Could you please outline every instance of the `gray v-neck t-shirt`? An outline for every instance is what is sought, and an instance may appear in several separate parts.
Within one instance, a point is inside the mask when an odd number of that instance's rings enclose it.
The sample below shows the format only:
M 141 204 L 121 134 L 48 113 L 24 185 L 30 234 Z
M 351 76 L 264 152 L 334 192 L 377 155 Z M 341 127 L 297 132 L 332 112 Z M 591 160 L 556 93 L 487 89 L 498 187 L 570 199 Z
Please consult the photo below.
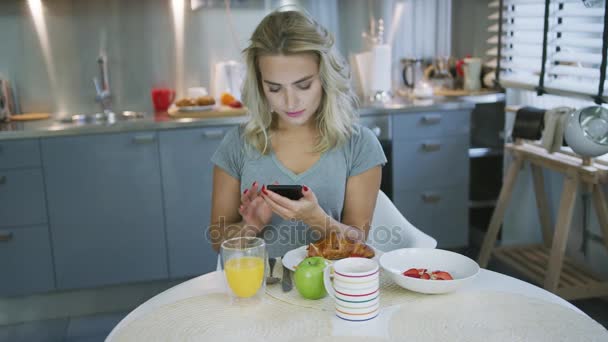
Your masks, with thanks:
M 378 165 L 384 166 L 387 161 L 379 141 L 370 129 L 355 123 L 352 135 L 347 142 L 323 153 L 318 161 L 303 173 L 295 174 L 281 163 L 273 152 L 263 155 L 246 142 L 242 135 L 243 129 L 240 125 L 229 130 L 212 157 L 211 161 L 240 182 L 241 193 L 256 181 L 261 185 L 273 184 L 276 180 L 277 184 L 306 185 L 314 192 L 320 205 L 326 213 L 336 220 L 341 221 L 342 212 L 344 204 L 346 185 L 348 178 L 362 173 Z M 288 251 L 311 242 L 314 236 L 305 224 L 298 221 L 284 220 L 274 213 L 271 223 L 263 230 L 262 237 L 266 240 L 268 253 L 272 257 L 282 256 Z

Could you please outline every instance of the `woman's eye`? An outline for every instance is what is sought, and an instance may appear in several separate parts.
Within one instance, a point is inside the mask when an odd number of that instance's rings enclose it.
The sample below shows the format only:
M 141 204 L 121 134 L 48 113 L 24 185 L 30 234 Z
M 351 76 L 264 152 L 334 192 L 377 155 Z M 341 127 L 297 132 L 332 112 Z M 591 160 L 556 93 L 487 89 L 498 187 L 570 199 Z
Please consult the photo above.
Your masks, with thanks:
M 274 93 L 279 92 L 281 88 L 279 87 L 269 87 L 268 89 L 269 91 Z
M 299 84 L 298 87 L 299 89 L 304 90 L 308 90 L 311 86 L 312 82 L 310 82 L 306 84 Z

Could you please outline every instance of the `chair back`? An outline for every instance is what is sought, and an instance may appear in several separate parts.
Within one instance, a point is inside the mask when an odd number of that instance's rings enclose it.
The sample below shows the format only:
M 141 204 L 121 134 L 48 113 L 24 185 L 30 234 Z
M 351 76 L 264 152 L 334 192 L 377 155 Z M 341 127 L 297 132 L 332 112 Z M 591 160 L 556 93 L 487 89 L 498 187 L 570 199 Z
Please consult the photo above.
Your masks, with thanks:
M 379 191 L 368 237 L 367 243 L 375 248 L 385 252 L 401 248 L 434 248 L 438 245 L 436 240 L 418 229 L 409 222 L 382 191 Z

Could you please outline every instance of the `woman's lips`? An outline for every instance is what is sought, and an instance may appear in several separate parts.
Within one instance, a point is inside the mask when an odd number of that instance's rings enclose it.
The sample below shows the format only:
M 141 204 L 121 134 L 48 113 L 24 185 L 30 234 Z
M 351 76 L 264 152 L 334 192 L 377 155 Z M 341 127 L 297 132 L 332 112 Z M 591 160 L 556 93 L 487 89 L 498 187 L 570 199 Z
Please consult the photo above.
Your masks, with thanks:
M 306 111 L 304 110 L 300 110 L 302 111 L 292 112 L 287 112 L 287 115 L 290 117 L 296 117 L 304 113 Z

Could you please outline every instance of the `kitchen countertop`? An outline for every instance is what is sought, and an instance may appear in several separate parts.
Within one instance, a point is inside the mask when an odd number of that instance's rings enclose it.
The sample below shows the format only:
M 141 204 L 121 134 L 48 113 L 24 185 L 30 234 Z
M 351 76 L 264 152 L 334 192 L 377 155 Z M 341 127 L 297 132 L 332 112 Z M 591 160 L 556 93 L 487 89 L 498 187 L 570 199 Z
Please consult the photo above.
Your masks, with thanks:
M 195 127 L 234 125 L 247 121 L 247 116 L 201 119 L 173 119 L 165 115 L 158 115 L 143 118 L 119 120 L 111 124 L 106 122 L 92 123 L 63 123 L 57 117 L 46 120 L 23 122 L 14 122 L 0 124 L 0 140 L 62 136 L 108 133 L 114 133 Z M 388 104 L 377 105 L 367 104 L 362 104 L 358 111 L 360 116 L 367 116 L 383 114 L 409 113 L 418 112 L 456 110 L 472 110 L 476 102 L 462 98 L 450 98 L 438 97 L 433 99 L 415 100 L 407 100 L 399 98 Z

